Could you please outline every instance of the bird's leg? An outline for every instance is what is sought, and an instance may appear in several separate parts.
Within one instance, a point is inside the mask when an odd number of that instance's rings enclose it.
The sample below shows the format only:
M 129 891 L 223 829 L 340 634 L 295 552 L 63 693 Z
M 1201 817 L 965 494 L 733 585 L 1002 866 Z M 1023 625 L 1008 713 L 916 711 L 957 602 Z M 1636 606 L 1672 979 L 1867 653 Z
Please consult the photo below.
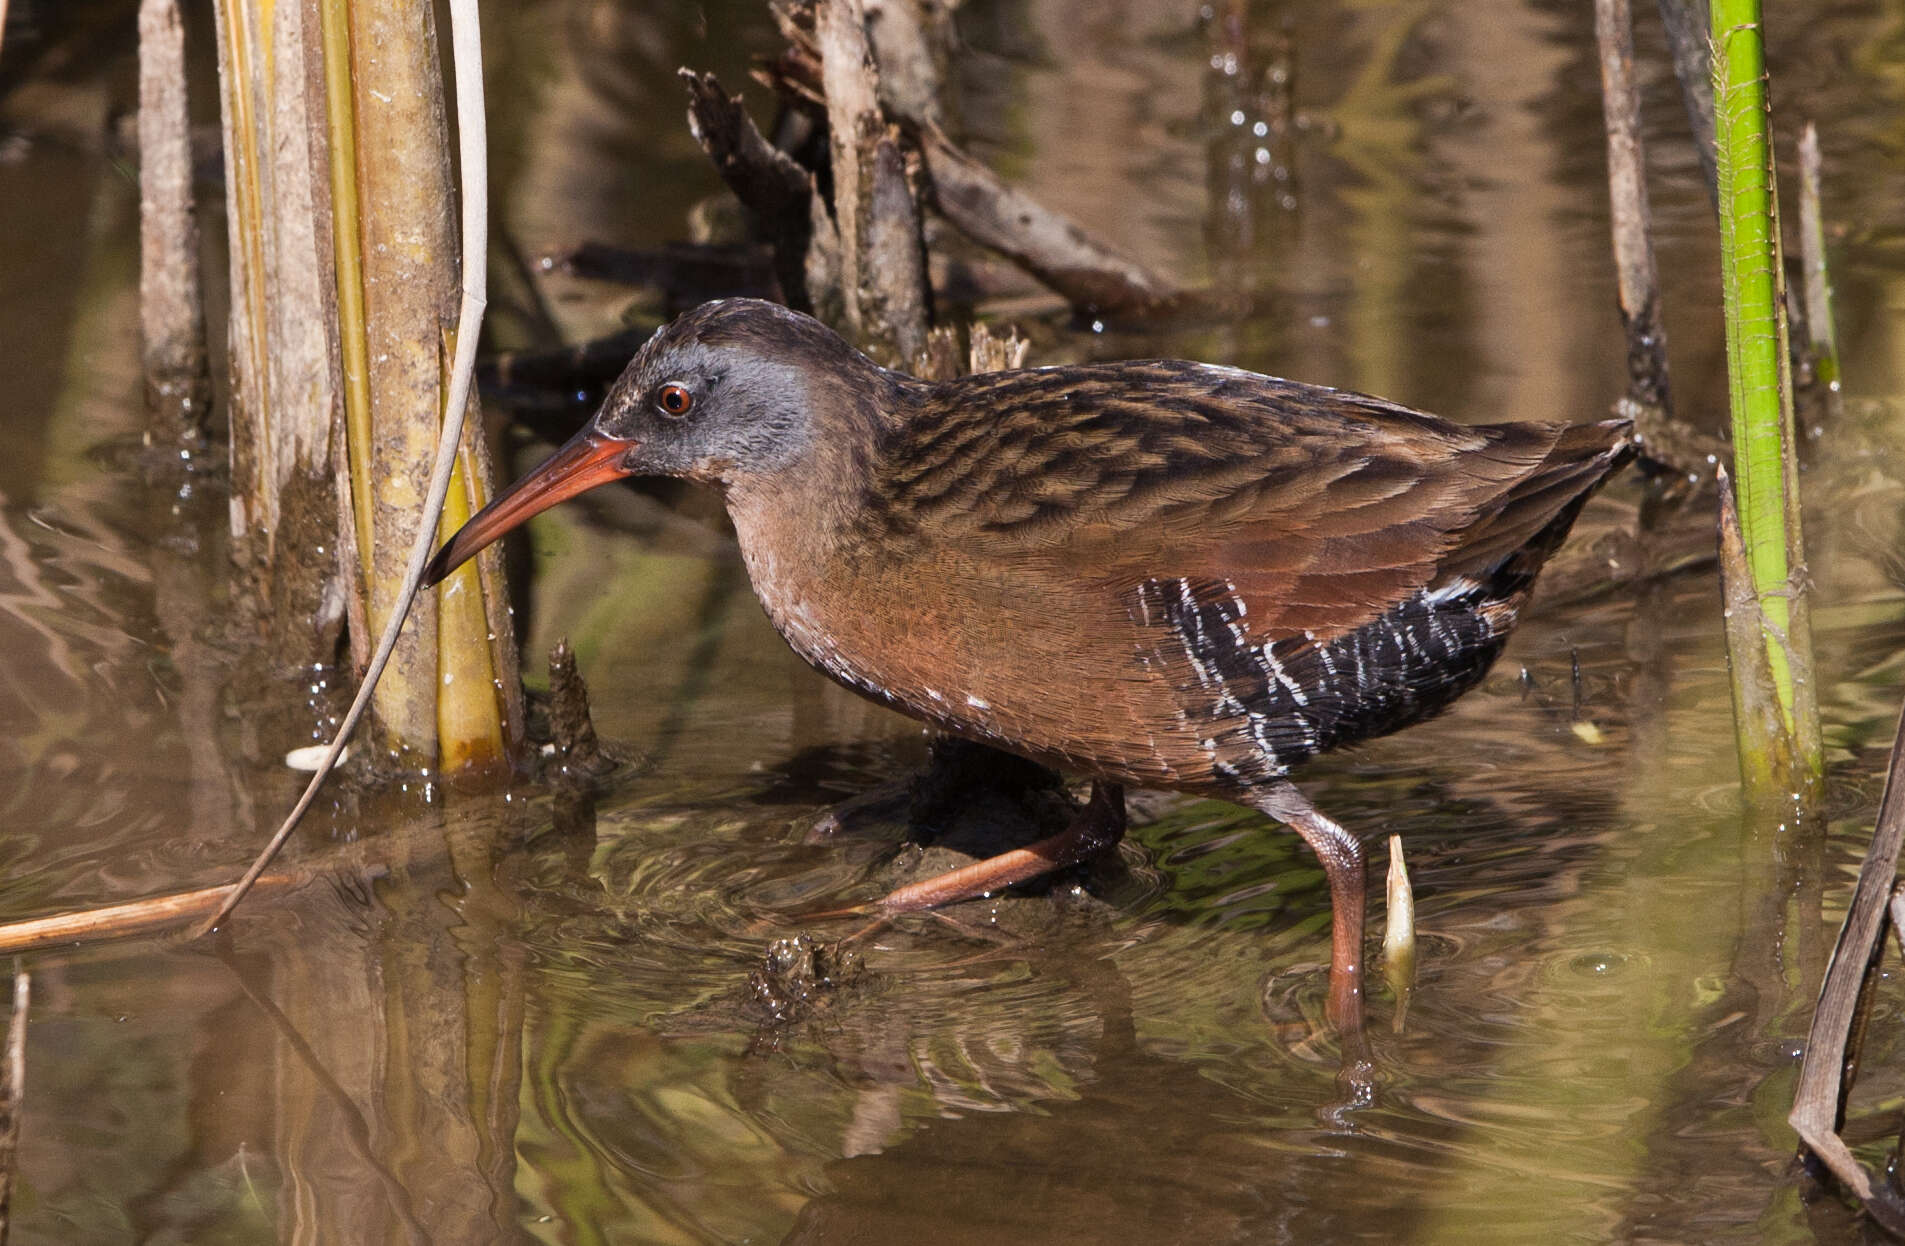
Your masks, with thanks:
M 1327 1011 L 1330 1022 L 1349 1043 L 1361 1042 L 1363 1017 L 1362 1007 L 1363 985 L 1362 960 L 1364 933 L 1365 883 L 1364 855 L 1360 843 L 1350 832 L 1318 811 L 1294 786 L 1284 781 L 1249 793 L 1249 803 L 1297 832 L 1310 846 L 1324 867 L 1332 898 L 1332 950 Z
M 889 913 L 927 909 L 983 895 L 1081 861 L 1114 847 L 1127 830 L 1123 786 L 1094 780 L 1088 804 L 1062 833 L 895 890 L 874 905 L 877 910 Z

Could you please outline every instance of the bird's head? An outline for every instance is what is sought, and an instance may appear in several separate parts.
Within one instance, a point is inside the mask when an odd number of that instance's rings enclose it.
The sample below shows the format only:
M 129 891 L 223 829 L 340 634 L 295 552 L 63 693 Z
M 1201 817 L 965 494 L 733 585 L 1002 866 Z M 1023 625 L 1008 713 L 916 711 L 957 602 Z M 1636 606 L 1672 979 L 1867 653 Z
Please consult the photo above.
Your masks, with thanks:
M 820 419 L 838 415 L 887 375 L 820 322 L 775 304 L 748 298 L 707 303 L 655 332 L 616 381 L 596 416 L 554 455 L 495 498 L 438 551 L 426 572 L 425 582 L 432 585 L 485 546 L 539 512 L 601 484 L 636 475 L 674 476 L 732 487 L 810 465 Z

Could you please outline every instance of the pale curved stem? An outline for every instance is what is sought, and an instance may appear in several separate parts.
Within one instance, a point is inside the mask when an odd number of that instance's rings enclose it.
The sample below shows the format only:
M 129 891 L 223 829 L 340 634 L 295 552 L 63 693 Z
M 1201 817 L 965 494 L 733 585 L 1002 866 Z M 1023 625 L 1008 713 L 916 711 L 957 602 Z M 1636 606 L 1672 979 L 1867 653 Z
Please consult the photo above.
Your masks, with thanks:
M 462 291 L 452 372 L 428 493 L 407 564 L 404 585 L 354 699 L 318 767 L 295 806 L 257 858 L 212 915 L 193 927 L 188 937 L 199 938 L 213 930 L 236 908 L 277 854 L 314 801 L 322 784 L 333 770 L 368 705 L 376 685 L 388 663 L 422 580 L 423 570 L 433 550 L 461 439 L 485 303 L 488 213 L 486 135 L 480 35 L 476 0 L 449 0 L 462 184 Z

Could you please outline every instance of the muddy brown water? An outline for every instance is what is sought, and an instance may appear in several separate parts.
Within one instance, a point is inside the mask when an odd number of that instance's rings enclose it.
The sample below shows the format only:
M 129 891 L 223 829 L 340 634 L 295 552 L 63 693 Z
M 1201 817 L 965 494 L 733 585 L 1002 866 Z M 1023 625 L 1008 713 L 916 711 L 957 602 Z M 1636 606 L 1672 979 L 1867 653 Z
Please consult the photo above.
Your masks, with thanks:
M 136 943 L 37 956 L 14 1242 L 1077 1242 L 1858 1240 L 1863 1230 L 1839 1203 L 1803 1200 L 1784 1123 L 1808 1008 L 1869 828 L 1904 673 L 1897 385 L 1905 344 L 1897 9 L 1778 5 L 1770 27 L 1781 138 L 1821 121 L 1849 411 L 1809 443 L 1806 493 L 1831 785 L 1829 834 L 1801 841 L 1740 819 L 1709 531 L 1699 507 L 1634 540 L 1641 487 L 1631 473 L 1594 503 L 1497 671 L 1444 719 L 1310 768 L 1309 794 L 1373 845 L 1401 832 L 1415 881 L 1421 969 L 1408 1001 L 1373 988 L 1374 1099 L 1344 1108 L 1333 1040 L 1318 1036 L 1329 912 L 1320 870 L 1295 838 L 1217 803 L 1157 802 L 1113 870 L 865 934 L 835 990 L 764 992 L 753 978 L 771 941 L 811 929 L 798 914 L 869 897 L 900 832 L 890 822 L 816 842 L 807 830 L 836 800 L 907 775 L 926 755 L 920 731 L 812 675 L 772 635 L 705 497 L 622 491 L 565 508 L 531 530 L 526 650 L 574 641 L 607 739 L 633 758 L 585 817 L 559 816 L 549 792 L 338 787 L 290 857 L 332 863 L 309 888 L 253 911 L 212 947 Z M 1208 46 L 1191 3 L 967 0 L 954 103 L 976 150 L 1026 187 L 1164 271 L 1260 295 L 1250 318 L 1151 334 L 1093 334 L 1032 313 L 1040 359 L 1182 354 L 1367 390 L 1466 419 L 1598 418 L 1621 387 L 1589 6 L 1503 3 L 1289 6 L 1305 129 L 1246 238 L 1209 173 Z M 318 733 L 339 692 L 335 670 L 250 674 L 228 620 L 218 471 L 167 471 L 140 451 L 132 166 L 100 140 L 128 91 L 129 5 L 66 25 L 30 3 L 8 34 L 9 59 L 69 40 L 80 51 L 19 78 L 0 105 L 0 315 L 6 451 L 0 464 L 0 918 L 221 882 L 249 856 L 296 790 L 275 759 Z M 751 2 L 684 6 L 552 0 L 489 7 L 500 225 L 528 256 L 583 238 L 638 244 L 683 236 L 685 211 L 715 186 L 682 124 L 673 65 L 713 66 L 733 85 L 773 34 Z M 1712 220 L 1650 5 L 1637 7 L 1675 387 L 1689 420 L 1716 430 L 1724 396 Z M 500 294 L 492 332 L 513 345 L 613 328 L 625 297 L 551 277 L 538 304 Z M 1905 1094 L 1897 989 L 1882 988 L 1856 1114 L 1867 1120 Z M 1883 1114 L 1863 1154 L 1884 1161 Z

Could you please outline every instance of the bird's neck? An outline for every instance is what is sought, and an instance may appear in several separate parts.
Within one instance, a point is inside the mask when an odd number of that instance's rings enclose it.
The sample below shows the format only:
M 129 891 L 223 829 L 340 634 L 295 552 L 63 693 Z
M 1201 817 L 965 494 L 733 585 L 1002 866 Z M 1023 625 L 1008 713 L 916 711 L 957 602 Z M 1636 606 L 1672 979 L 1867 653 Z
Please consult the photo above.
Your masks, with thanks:
M 871 495 L 884 477 L 884 462 L 904 438 L 915 411 L 930 387 L 909 377 L 874 366 L 862 357 L 863 367 L 812 377 L 807 387 L 806 409 L 811 425 L 797 455 L 768 471 L 740 471 L 723 482 L 728 510 L 745 550 L 750 547 L 797 550 L 815 566 L 825 565 L 841 543 L 855 539 Z
M 882 464 L 904 432 L 926 387 L 922 382 L 869 365 L 864 370 L 816 376 L 808 388 L 808 412 L 814 423 L 805 444 L 790 462 L 765 472 L 740 472 L 724 483 L 729 515 L 763 601 L 794 572 L 817 577 L 862 560 L 866 552 L 855 549 L 865 526 L 861 521 L 882 476 Z

